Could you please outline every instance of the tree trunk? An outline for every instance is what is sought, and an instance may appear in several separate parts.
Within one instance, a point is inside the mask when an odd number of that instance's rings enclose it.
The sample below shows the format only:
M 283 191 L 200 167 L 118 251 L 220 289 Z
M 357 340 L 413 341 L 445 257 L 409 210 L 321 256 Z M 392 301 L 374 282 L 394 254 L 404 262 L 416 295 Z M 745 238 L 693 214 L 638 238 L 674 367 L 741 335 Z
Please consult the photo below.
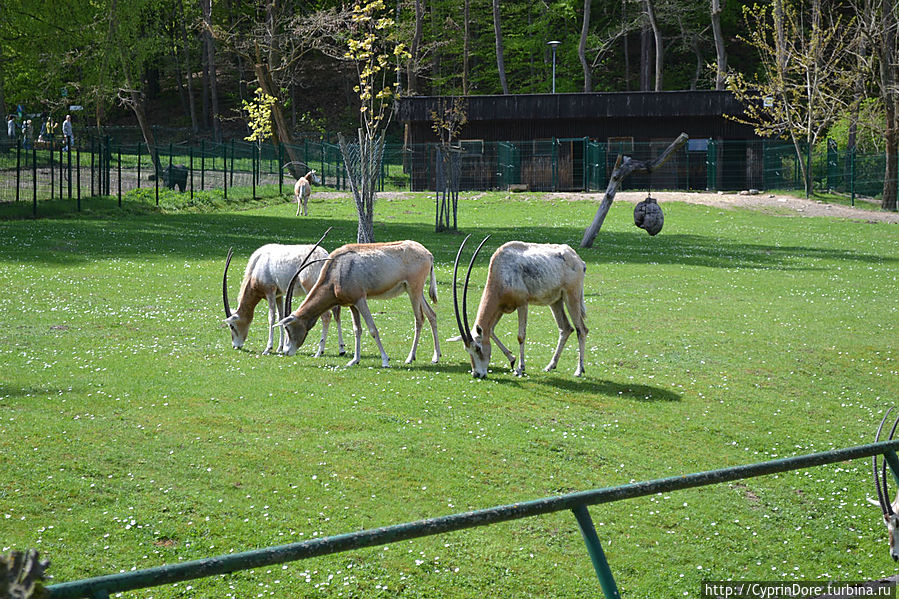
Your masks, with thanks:
M 630 91 L 630 66 L 629 35 L 626 31 L 623 36 L 624 73 L 624 79 L 625 91 Z M 627 0 L 622 0 L 621 11 L 621 21 L 623 24 L 626 20 L 627 12 Z
M 191 62 L 190 43 L 185 23 L 186 19 L 183 8 L 183 4 L 179 0 L 178 7 L 179 17 L 183 47 L 185 79 L 186 79 L 186 89 L 187 101 L 191 122 L 191 129 L 195 134 L 199 129 L 196 111 L 196 103 L 193 90 L 193 75 Z
M 649 91 L 651 78 L 652 64 L 652 59 L 650 49 L 651 44 L 650 33 L 650 27 L 645 21 L 641 28 L 640 43 L 640 91 Z
M 272 105 L 272 116 L 275 126 L 275 134 L 287 153 L 289 158 L 288 168 L 294 178 L 298 179 L 306 173 L 296 163 L 305 164 L 300 161 L 293 143 L 291 131 L 282 108 L 282 103 L 279 99 Z M 261 57 L 257 50 L 257 61 L 253 67 L 260 87 L 264 93 L 277 99 L 279 98 L 278 91 L 273 81 L 267 65 L 259 61 Z
M 710 0 L 711 3 L 710 8 L 711 22 L 715 44 L 717 61 L 716 72 L 715 89 L 720 91 L 726 88 L 727 59 L 723 33 L 721 27 L 720 17 L 722 10 L 720 0 Z
M 507 81 L 504 60 L 504 50 L 501 27 L 500 10 L 500 5 L 499 0 L 493 0 L 493 17 L 495 37 L 496 56 L 499 80 L 504 95 L 509 95 L 509 89 Z
M 654 91 L 662 91 L 662 76 L 664 47 L 661 32 L 657 22 L 653 5 L 652 0 L 645 0 L 645 4 L 648 20 L 653 33 L 655 49 L 655 76 Z
M 469 17 L 470 9 L 470 0 L 464 0 L 463 11 L 464 34 L 463 37 L 463 67 L 462 90 L 463 95 L 468 95 L 469 91 L 470 65 L 469 61 L 470 45 L 470 21 Z
M 618 187 L 625 178 L 634 172 L 646 174 L 650 174 L 665 163 L 675 151 L 682 147 L 690 139 L 686 133 L 681 133 L 661 154 L 651 161 L 647 162 L 634 160 L 627 156 L 623 157 L 619 155 L 608 184 L 606 191 L 592 223 L 585 231 L 580 246 L 584 248 L 592 247 L 595 238 L 598 234 L 617 192 Z
M 207 75 L 209 87 L 211 116 L 214 135 L 216 140 L 221 140 L 220 116 L 218 100 L 214 39 L 212 35 L 212 14 L 211 0 L 200 0 L 201 9 L 203 17 L 204 27 L 204 43 L 206 59 L 206 65 L 208 70 Z
M 584 83 L 583 90 L 586 94 L 592 91 L 591 71 L 585 55 L 590 23 L 591 0 L 584 0 L 584 13 L 581 34 L 578 49 L 578 55 L 582 66 L 584 77 Z
M 880 83 L 886 119 L 885 136 L 886 151 L 885 156 L 886 163 L 881 206 L 884 210 L 897 211 L 897 206 L 897 161 L 899 157 L 899 93 L 896 89 L 897 81 L 897 64 L 896 31 L 897 21 L 894 0 L 881 0 L 881 8 L 880 61 Z
M 422 0 L 415 0 L 415 22 L 414 33 L 410 49 L 410 55 L 408 71 L 407 90 L 411 95 L 416 95 L 418 91 L 417 81 L 418 63 L 420 56 L 420 46 L 422 37 L 423 23 L 423 15 Z

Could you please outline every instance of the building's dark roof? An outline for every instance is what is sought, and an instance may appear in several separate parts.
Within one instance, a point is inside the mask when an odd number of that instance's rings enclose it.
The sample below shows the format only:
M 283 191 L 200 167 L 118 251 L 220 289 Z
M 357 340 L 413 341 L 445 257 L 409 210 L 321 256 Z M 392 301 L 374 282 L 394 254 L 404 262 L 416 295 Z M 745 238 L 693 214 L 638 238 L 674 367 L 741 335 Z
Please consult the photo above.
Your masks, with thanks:
M 724 91 L 693 91 L 585 93 L 465 96 L 467 117 L 469 121 L 538 119 L 545 120 L 576 118 L 588 119 L 642 117 L 684 117 L 699 116 L 720 117 L 725 114 L 737 115 L 743 112 L 741 105 L 730 92 Z M 440 101 L 448 98 L 429 96 L 402 97 L 398 104 L 398 119 L 402 122 L 431 121 L 431 111 L 436 110 Z
M 672 139 L 684 131 L 692 138 L 755 139 L 756 135 L 750 126 L 740 123 L 724 115 L 741 115 L 743 108 L 729 91 L 670 91 L 665 92 L 629 92 L 473 96 L 465 97 L 466 124 L 461 133 L 462 138 L 502 141 L 516 141 L 552 138 L 587 137 L 600 140 L 622 136 L 637 140 Z M 447 97 L 420 96 L 400 98 L 397 107 L 397 120 L 408 125 L 408 143 L 436 142 L 432 128 L 432 112 L 441 113 L 452 100 Z

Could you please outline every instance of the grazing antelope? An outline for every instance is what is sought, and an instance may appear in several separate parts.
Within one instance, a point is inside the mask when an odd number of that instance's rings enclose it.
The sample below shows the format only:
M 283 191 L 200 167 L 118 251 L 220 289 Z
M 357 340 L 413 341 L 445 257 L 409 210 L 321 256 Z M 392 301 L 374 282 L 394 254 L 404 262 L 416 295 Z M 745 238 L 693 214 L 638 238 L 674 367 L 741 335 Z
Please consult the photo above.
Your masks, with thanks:
M 387 299 L 397 296 L 404 290 L 409 294 L 415 321 L 414 337 L 411 350 L 406 360 L 407 365 L 414 360 L 424 318 L 428 318 L 434 339 L 434 351 L 432 362 L 436 363 L 441 356 L 436 325 L 436 314 L 424 298 L 424 287 L 430 276 L 429 293 L 432 302 L 437 303 L 436 286 L 432 254 L 422 245 L 414 241 L 407 240 L 387 243 L 349 244 L 335 250 L 321 268 L 319 278 L 300 306 L 278 323 L 287 333 L 286 353 L 291 356 L 303 343 L 309 330 L 319 317 L 335 306 L 349 306 L 352 312 L 355 337 L 355 357 L 346 365 L 351 366 L 360 361 L 361 335 L 360 316 L 364 319 L 369 331 L 379 347 L 383 367 L 389 367 L 389 359 L 382 345 L 367 303 L 368 299 Z M 290 311 L 290 298 L 286 308 Z
M 300 215 L 301 205 L 303 215 L 307 217 L 308 213 L 307 208 L 308 200 L 311 194 L 311 183 L 321 184 L 321 180 L 315 170 L 311 170 L 297 180 L 294 190 L 294 195 L 297 202 L 297 211 L 296 216 Z
M 298 286 L 305 292 L 312 288 L 321 270 L 321 261 L 328 257 L 327 251 L 320 247 L 308 245 L 291 245 L 267 244 L 257 249 L 251 256 L 247 265 L 239 293 L 237 310 L 232 312 L 229 304 L 227 288 L 227 273 L 233 253 L 229 248 L 223 278 L 223 299 L 225 311 L 225 323 L 230 327 L 233 347 L 238 350 L 244 345 L 257 303 L 266 298 L 269 308 L 269 335 L 264 354 L 270 353 L 273 347 L 274 324 L 286 314 L 284 307 L 288 288 L 297 270 L 303 263 L 305 258 L 315 260 L 294 285 L 295 290 Z M 323 353 L 329 325 L 331 320 L 331 314 L 323 314 L 322 319 L 322 335 L 316 357 Z M 338 331 L 339 355 L 345 355 L 345 348 L 341 328 L 339 307 L 334 307 L 333 313 Z M 278 350 L 283 353 L 286 341 L 282 328 L 280 335 Z
M 889 535 L 890 554 L 894 561 L 899 561 L 899 514 L 899 491 L 895 500 L 890 502 L 887 483 L 887 461 L 884 457 L 880 474 L 878 472 L 877 456 L 872 456 L 874 482 L 878 500 L 868 499 L 871 503 L 880 507 Z M 875 443 L 879 441 L 880 434 L 892 407 L 884 415 L 876 434 Z M 889 440 L 892 440 L 899 424 L 899 417 L 890 429 Z
M 525 374 L 524 348 L 529 304 L 550 306 L 559 329 L 559 337 L 556 349 L 545 371 L 555 369 L 565 344 L 572 331 L 576 330 L 579 346 L 579 362 L 574 374 L 580 377 L 584 371 L 585 340 L 588 330 L 584 323 L 586 309 L 583 288 L 586 265 L 569 245 L 541 244 L 511 241 L 498 248 L 491 258 L 485 285 L 478 309 L 474 329 L 469 328 L 467 314 L 467 292 L 472 266 L 488 235 L 476 249 L 471 259 L 464 283 L 462 317 L 460 318 L 456 289 L 456 280 L 460 255 L 468 237 L 461 243 L 454 265 L 454 307 L 460 335 L 451 340 L 462 340 L 471 359 L 472 375 L 476 378 L 485 378 L 491 355 L 491 338 L 515 368 L 516 357 L 495 337 L 494 328 L 502 315 L 518 310 L 519 367 L 514 372 L 520 376 Z M 565 314 L 563 305 L 567 307 L 574 324 L 574 329 Z

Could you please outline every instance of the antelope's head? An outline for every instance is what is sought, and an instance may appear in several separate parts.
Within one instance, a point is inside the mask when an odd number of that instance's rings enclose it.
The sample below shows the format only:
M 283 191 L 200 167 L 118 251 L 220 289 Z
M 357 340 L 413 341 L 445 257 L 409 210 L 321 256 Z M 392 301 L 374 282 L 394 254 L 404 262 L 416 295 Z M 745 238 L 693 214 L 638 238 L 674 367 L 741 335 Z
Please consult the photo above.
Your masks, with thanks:
M 461 317 L 457 295 L 457 276 L 459 260 L 464 246 L 470 235 L 463 240 L 457 253 L 454 265 L 454 278 L 453 295 L 455 315 L 460 335 L 451 340 L 461 340 L 470 358 L 472 376 L 476 378 L 486 378 L 491 354 L 491 345 L 489 335 L 485 335 L 480 326 L 476 322 L 474 330 L 469 327 L 467 315 L 467 295 L 471 271 L 475 260 L 481 248 L 490 236 L 486 236 L 479 245 L 472 256 L 464 282 Z
M 252 318 L 252 312 L 249 318 L 244 318 L 237 312 L 232 312 L 229 305 L 228 292 L 227 275 L 230 262 L 233 256 L 233 248 L 229 248 L 226 261 L 223 277 L 223 299 L 225 315 L 224 323 L 228 325 L 231 333 L 232 345 L 234 349 L 241 349 L 247 338 Z
M 899 516 L 897 512 L 899 508 L 899 495 L 890 503 L 887 482 L 887 459 L 883 460 L 880 471 L 878 467 L 877 455 L 872 457 L 875 489 L 878 497 L 877 501 L 869 497 L 869 502 L 880 507 L 889 535 L 890 554 L 894 561 L 899 561 L 899 540 L 897 536 L 899 532 Z M 879 441 L 882 430 L 892 408 L 890 408 L 884 416 L 877 431 L 875 443 Z M 890 431 L 888 440 L 892 440 L 899 423 L 898 417 Z
M 321 184 L 321 180 L 319 176 L 315 170 L 311 170 L 306 174 L 305 178 L 312 183 L 319 185 Z

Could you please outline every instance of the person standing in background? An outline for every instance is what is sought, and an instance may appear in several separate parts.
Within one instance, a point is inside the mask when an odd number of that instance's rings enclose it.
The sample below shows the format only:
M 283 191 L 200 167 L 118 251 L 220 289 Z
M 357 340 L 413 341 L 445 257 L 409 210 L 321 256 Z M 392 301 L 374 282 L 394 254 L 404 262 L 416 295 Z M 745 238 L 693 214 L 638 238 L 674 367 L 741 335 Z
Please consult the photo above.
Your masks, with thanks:
M 65 120 L 62 126 L 62 132 L 64 139 L 65 147 L 66 151 L 70 151 L 71 147 L 74 142 L 73 128 L 72 126 L 71 115 L 66 115 Z

